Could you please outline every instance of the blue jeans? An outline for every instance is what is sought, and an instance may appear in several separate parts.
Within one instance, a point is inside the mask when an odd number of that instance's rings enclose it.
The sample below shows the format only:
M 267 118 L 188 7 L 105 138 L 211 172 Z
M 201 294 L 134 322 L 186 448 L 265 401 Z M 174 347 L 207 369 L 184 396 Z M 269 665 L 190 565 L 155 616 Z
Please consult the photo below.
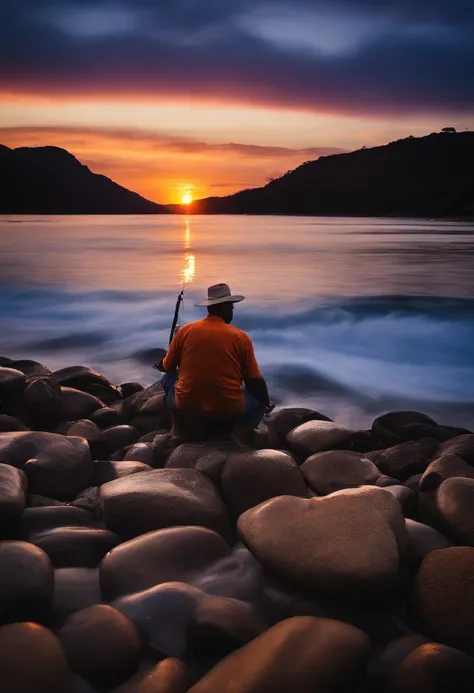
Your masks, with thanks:
M 265 405 L 244 389 L 244 411 L 235 417 L 235 424 L 240 424 L 248 426 L 252 428 L 257 428 L 263 417 L 265 410 Z M 165 373 L 161 381 L 165 394 L 165 402 L 169 410 L 176 408 L 175 397 L 175 389 L 179 374 L 175 373 Z M 203 417 L 211 421 L 218 418 L 207 415 Z

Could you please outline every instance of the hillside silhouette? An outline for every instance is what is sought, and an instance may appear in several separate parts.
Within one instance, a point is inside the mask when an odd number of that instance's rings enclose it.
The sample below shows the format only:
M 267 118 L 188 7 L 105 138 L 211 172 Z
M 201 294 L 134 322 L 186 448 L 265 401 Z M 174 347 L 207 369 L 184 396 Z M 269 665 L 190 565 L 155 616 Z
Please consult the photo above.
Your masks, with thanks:
M 457 133 L 452 127 L 445 131 L 420 138 L 411 137 L 374 148 L 363 148 L 354 152 L 321 157 L 315 161 L 307 162 L 263 187 L 244 191 L 225 197 L 214 197 L 196 201 L 186 212 L 202 214 L 263 214 L 387 216 L 474 217 L 474 132 Z
M 32 148 L 24 147 L 12 149 L 0 144 L 0 214 L 151 214 L 168 213 L 168 209 L 164 206 L 156 204 L 121 186 L 104 176 L 93 173 L 66 150 L 52 146 Z

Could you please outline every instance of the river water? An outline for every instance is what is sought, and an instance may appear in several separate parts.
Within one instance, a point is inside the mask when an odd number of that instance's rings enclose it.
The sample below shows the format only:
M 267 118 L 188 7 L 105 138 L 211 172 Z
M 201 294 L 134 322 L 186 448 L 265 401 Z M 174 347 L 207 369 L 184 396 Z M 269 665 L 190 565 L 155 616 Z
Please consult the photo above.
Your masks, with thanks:
M 165 216 L 52 217 L 0 217 L 0 355 L 39 360 L 53 370 L 67 365 L 91 365 L 117 384 L 129 379 L 150 385 L 158 376 L 152 368 L 154 347 L 166 345 L 177 293 L 185 286 L 185 300 L 181 323 L 197 319 L 205 313 L 192 305 L 205 297 L 207 285 L 222 281 L 248 298 L 236 307 L 234 324 L 250 332 L 258 360 L 276 403 L 309 405 L 348 425 L 365 426 L 382 411 L 403 407 L 425 411 L 444 423 L 474 428 L 474 224 L 425 220 L 234 216 Z

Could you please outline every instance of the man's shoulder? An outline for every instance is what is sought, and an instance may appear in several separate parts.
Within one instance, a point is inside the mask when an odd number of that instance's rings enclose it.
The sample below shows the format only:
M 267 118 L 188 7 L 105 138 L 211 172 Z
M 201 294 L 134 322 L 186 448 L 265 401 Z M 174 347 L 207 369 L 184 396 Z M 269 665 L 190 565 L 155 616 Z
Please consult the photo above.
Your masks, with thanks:
M 243 330 L 232 325 L 226 325 L 226 327 L 229 332 L 234 338 L 246 343 L 250 342 L 251 340 L 248 334 L 244 331 Z

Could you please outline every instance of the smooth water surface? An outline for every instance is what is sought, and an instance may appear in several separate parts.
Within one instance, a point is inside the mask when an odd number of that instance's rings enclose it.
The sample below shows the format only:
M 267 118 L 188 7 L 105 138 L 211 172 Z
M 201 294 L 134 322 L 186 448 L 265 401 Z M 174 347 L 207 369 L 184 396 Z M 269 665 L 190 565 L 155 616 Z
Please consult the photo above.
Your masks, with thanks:
M 81 217 L 4 217 L 0 218 L 0 355 L 36 359 L 53 369 L 74 364 L 92 365 L 116 383 L 132 379 L 149 385 L 158 375 L 151 367 L 154 347 L 166 345 L 176 298 L 184 282 L 185 300 L 181 323 L 197 319 L 206 312 L 192 307 L 205 296 L 207 285 L 223 281 L 248 298 L 235 310 L 235 324 L 251 333 L 262 370 L 269 382 L 274 400 L 284 404 L 309 404 L 347 424 L 366 425 L 378 412 L 393 408 L 420 408 L 445 423 L 474 426 L 474 223 L 409 220 L 227 216 L 163 216 Z

